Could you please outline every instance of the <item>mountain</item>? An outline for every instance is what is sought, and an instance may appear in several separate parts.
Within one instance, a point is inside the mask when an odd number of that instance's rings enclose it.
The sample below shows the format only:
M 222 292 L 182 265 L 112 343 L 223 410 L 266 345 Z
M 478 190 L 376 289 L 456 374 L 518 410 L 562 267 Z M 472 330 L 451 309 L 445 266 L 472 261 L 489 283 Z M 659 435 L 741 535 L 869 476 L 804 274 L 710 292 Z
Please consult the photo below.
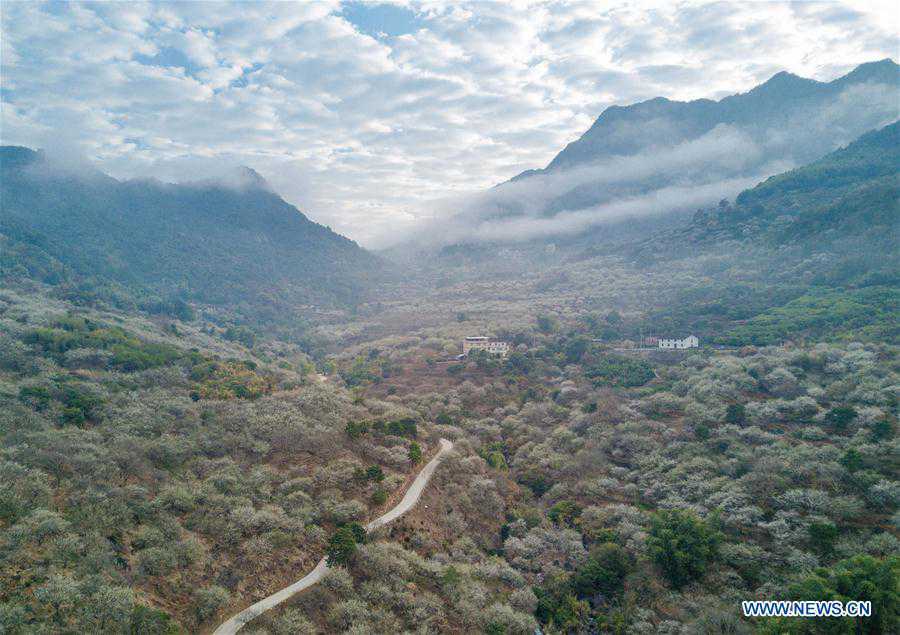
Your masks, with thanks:
M 572 252 L 598 254 L 632 244 L 659 230 L 678 231 L 696 210 L 733 197 L 770 176 L 815 161 L 869 131 L 886 125 L 900 118 L 900 66 L 889 59 L 860 65 L 848 74 L 829 82 L 820 82 L 781 72 L 749 91 L 715 101 L 707 98 L 683 103 L 660 97 L 628 106 L 613 106 L 605 110 L 581 137 L 564 148 L 545 168 L 526 171 L 507 182 L 453 203 L 452 211 L 425 228 L 403 249 L 450 247 L 453 259 L 462 255 L 468 263 L 483 262 L 503 250 L 519 252 L 523 258 L 502 258 L 510 265 L 533 262 L 537 253 L 558 261 Z
M 55 165 L 41 153 L 21 147 L 0 147 L 2 268 L 4 279 L 33 279 L 58 286 L 60 293 L 87 301 L 103 300 L 115 304 L 137 304 L 151 309 L 188 302 L 225 308 L 254 319 L 291 320 L 298 310 L 308 311 L 350 307 L 365 298 L 367 287 L 385 271 L 383 262 L 348 239 L 312 221 L 277 195 L 259 174 L 247 167 L 219 181 L 203 181 L 175 185 L 152 180 L 119 181 L 96 170 Z
M 895 123 L 867 133 L 849 145 L 805 166 L 772 177 L 737 196 L 734 205 L 723 203 L 718 207 L 696 212 L 685 234 L 695 242 L 719 242 L 730 239 L 749 240 L 777 245 L 815 242 L 819 246 L 853 237 L 865 240 L 871 250 L 879 246 L 887 253 L 896 253 L 900 218 L 900 123 Z
M 660 97 L 625 107 L 613 106 L 606 109 L 580 138 L 569 144 L 542 170 L 531 170 L 514 178 L 562 170 L 610 157 L 631 155 L 653 147 L 666 147 L 699 137 L 719 125 L 732 125 L 760 132 L 781 125 L 791 125 L 801 112 L 820 110 L 836 100 L 848 89 L 865 85 L 886 85 L 895 88 L 900 87 L 900 67 L 892 59 L 885 60 L 863 64 L 844 76 L 826 83 L 800 77 L 787 72 L 779 72 L 767 81 L 745 93 L 727 97 L 719 101 L 700 99 L 688 102 L 675 101 Z M 856 113 L 858 134 L 883 122 L 873 121 L 864 110 Z M 804 148 L 798 160 L 813 159 Z

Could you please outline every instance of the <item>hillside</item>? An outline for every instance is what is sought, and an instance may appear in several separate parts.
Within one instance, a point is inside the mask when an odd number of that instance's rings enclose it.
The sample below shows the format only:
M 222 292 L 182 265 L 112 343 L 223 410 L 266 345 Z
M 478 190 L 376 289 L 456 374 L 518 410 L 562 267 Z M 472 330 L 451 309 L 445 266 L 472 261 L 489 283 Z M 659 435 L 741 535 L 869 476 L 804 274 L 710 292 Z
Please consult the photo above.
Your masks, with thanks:
M 895 122 L 881 129 L 869 132 L 847 146 L 805 166 L 772 177 L 755 187 L 740 194 L 733 205 L 724 205 L 696 213 L 686 233 L 698 242 L 720 241 L 724 239 L 763 240 L 773 244 L 814 241 L 819 245 L 853 237 L 864 238 L 872 248 L 877 245 L 889 254 L 896 251 L 900 217 L 898 172 L 900 168 L 900 123 Z
M 132 306 L 166 311 L 185 302 L 223 307 L 242 316 L 275 322 L 298 312 L 351 307 L 363 299 L 367 286 L 384 271 L 381 261 L 351 241 L 312 221 L 273 192 L 259 175 L 247 168 L 228 183 L 209 181 L 175 185 L 152 180 L 119 181 L 93 170 L 73 170 L 56 166 L 41 153 L 20 147 L 5 147 L 0 150 L 3 213 L 0 222 L 3 277 L 9 281 L 35 280 L 55 286 L 61 296 L 89 303 L 100 301 L 126 308 Z

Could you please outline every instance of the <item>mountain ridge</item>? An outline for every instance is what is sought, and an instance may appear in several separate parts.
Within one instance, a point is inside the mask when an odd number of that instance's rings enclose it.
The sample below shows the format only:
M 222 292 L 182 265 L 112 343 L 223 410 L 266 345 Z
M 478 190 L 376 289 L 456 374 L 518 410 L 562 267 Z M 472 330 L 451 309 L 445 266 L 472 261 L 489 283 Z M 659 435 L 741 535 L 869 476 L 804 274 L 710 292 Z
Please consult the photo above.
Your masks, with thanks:
M 287 315 L 301 307 L 329 310 L 353 307 L 364 299 L 369 283 L 387 272 L 385 262 L 350 240 L 313 221 L 274 192 L 262 176 L 248 168 L 239 170 L 233 183 L 206 180 L 179 184 L 165 183 L 151 179 L 118 180 L 90 169 L 79 171 L 53 165 L 43 153 L 21 147 L 0 147 L 3 205 L 0 233 L 4 242 L 3 273 L 4 278 L 29 278 L 70 289 L 93 288 L 89 296 L 118 297 L 118 301 L 167 302 L 174 296 L 197 304 L 241 307 L 240 312 L 258 319 L 276 319 L 279 311 Z
M 609 138 L 611 125 L 624 121 L 631 123 L 645 121 L 664 115 L 680 118 L 686 127 L 678 141 L 701 135 L 721 123 L 739 123 L 746 120 L 748 105 L 769 115 L 777 114 L 778 105 L 769 102 L 786 98 L 803 100 L 819 98 L 838 92 L 852 85 L 870 82 L 900 84 L 900 67 L 890 57 L 885 59 L 861 64 L 848 73 L 829 82 L 821 82 L 784 71 L 780 71 L 764 82 L 746 92 L 727 96 L 719 100 L 704 98 L 688 101 L 679 101 L 660 96 L 625 106 L 613 105 L 605 109 L 594 121 L 589 129 L 577 139 L 566 145 L 545 167 L 527 170 L 513 177 L 510 182 L 571 167 L 600 158 L 638 151 L 640 147 L 615 138 L 603 145 L 604 135 Z

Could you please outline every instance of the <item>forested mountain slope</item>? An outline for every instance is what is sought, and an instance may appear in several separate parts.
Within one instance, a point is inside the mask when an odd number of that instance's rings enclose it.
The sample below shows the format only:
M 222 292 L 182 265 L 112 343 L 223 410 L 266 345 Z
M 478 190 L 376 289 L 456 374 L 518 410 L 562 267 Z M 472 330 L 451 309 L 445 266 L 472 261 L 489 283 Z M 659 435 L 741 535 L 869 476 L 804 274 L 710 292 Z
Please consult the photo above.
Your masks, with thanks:
M 733 205 L 722 204 L 717 208 L 697 212 L 686 233 L 699 241 L 713 241 L 731 238 L 762 240 L 775 244 L 803 241 L 816 241 L 819 245 L 853 236 L 865 238 L 871 246 L 878 245 L 890 252 L 896 250 L 900 217 L 900 180 L 900 123 L 896 122 L 883 128 L 869 132 L 850 144 L 810 164 L 770 178 L 757 186 L 740 194 Z
M 255 172 L 246 168 L 234 183 L 202 182 L 175 185 L 152 180 L 119 181 L 95 171 L 75 171 L 55 166 L 41 154 L 22 147 L 4 147 L 0 153 L 2 164 L 2 216 L 0 220 L 3 277 L 8 280 L 33 279 L 58 286 L 64 296 L 89 302 L 100 298 L 121 306 L 166 307 L 183 301 L 225 306 L 243 316 L 273 320 L 300 309 L 353 306 L 365 295 L 366 286 L 383 271 L 383 263 L 351 241 L 314 222 L 275 194 Z

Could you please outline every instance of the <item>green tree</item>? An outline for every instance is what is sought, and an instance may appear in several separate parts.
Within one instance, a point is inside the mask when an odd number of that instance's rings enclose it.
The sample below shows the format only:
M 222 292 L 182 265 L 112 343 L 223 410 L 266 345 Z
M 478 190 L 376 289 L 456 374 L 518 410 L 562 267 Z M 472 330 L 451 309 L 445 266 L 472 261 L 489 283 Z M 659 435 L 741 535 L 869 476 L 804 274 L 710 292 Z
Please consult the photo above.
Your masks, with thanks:
M 357 542 L 355 534 L 352 528 L 348 526 L 342 526 L 336 530 L 330 539 L 326 548 L 326 555 L 328 566 L 339 565 L 348 565 L 355 554 L 357 546 Z
M 846 451 L 839 460 L 840 464 L 849 472 L 853 473 L 859 470 L 863 467 L 863 458 L 859 451 L 854 448 L 851 448 Z
M 744 404 L 738 403 L 727 405 L 725 420 L 727 424 L 740 425 L 744 423 L 746 418 L 746 412 Z
M 83 610 L 84 616 L 84 622 L 91 625 L 90 631 L 101 633 L 112 632 L 121 632 L 130 624 L 134 606 L 134 593 L 130 588 L 109 586 L 103 585 L 90 598 Z
M 872 427 L 872 435 L 875 440 L 878 441 L 886 440 L 892 438 L 894 434 L 894 425 L 892 421 L 885 417 L 875 422 Z
M 828 556 L 832 554 L 834 550 L 834 545 L 839 533 L 837 528 L 832 522 L 823 522 L 819 523 L 812 523 L 808 528 L 808 532 L 811 546 L 816 553 L 824 556 Z
M 369 424 L 364 421 L 360 422 L 348 421 L 345 427 L 345 431 L 348 436 L 353 439 L 357 439 L 367 433 L 369 429 Z
M 828 411 L 824 418 L 826 425 L 836 432 L 845 432 L 850 424 L 857 418 L 858 414 L 856 410 L 850 406 L 838 406 Z
M 803 618 L 774 618 L 766 620 L 760 625 L 759 632 L 768 635 L 803 635 L 815 633 L 842 635 L 884 635 L 898 632 L 900 625 L 900 589 L 897 584 L 900 577 L 900 557 L 894 556 L 880 560 L 864 554 L 840 561 L 830 568 L 821 568 L 790 586 L 788 592 L 789 599 L 803 601 L 869 601 L 872 605 L 872 616 L 819 619 Z
M 408 452 L 410 462 L 414 465 L 419 464 L 422 460 L 423 456 L 421 448 L 418 443 L 412 442 L 409 447 Z
M 554 627 L 561 632 L 581 632 L 590 614 L 590 605 L 585 601 L 579 600 L 571 591 L 569 583 L 565 576 L 561 575 L 549 579 L 543 586 L 533 589 L 538 601 L 534 614 L 540 622 Z
M 536 319 L 536 324 L 539 331 L 544 334 L 549 334 L 555 331 L 558 325 L 557 321 L 554 317 L 547 315 L 539 315 Z
M 600 593 L 608 599 L 619 594 L 622 590 L 624 581 L 631 568 L 631 561 L 627 552 L 621 547 L 614 543 L 603 543 L 593 548 L 587 560 L 572 577 L 570 583 L 573 591 L 579 599 L 591 599 Z
M 548 518 L 556 524 L 573 525 L 582 512 L 582 507 L 575 502 L 568 500 L 564 500 L 558 502 L 552 506 L 548 512 Z
M 711 524 L 689 511 L 676 509 L 660 511 L 652 517 L 650 533 L 647 542 L 648 552 L 652 559 L 661 569 L 674 588 L 679 588 L 703 576 L 709 563 L 717 557 L 721 535 Z

